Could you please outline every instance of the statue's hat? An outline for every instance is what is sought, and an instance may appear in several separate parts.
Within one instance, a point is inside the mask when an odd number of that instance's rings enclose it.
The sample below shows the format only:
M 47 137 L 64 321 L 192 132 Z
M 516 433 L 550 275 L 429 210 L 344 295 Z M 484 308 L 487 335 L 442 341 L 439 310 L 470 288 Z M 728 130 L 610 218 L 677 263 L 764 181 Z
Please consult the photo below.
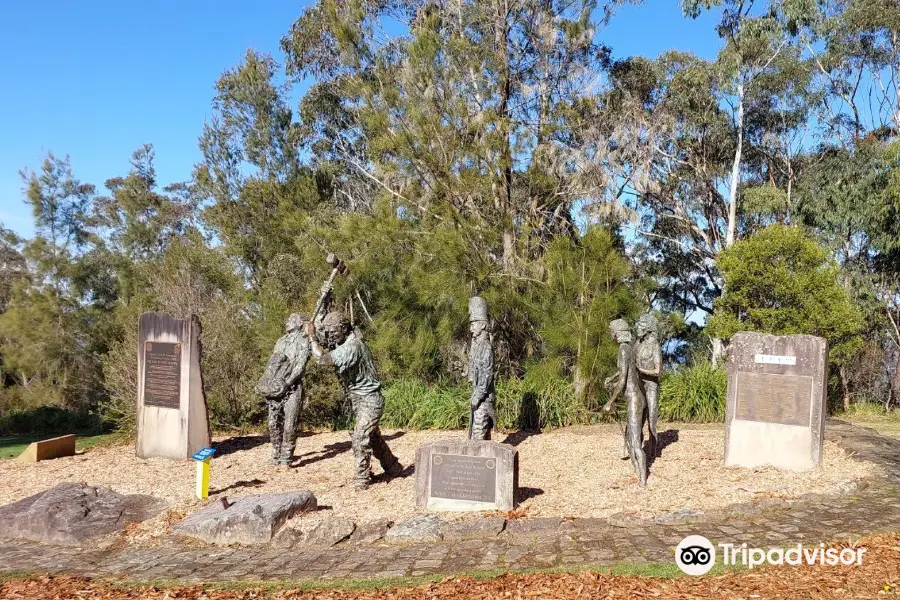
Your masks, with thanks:
M 479 321 L 488 321 L 488 313 L 486 301 L 481 297 L 476 296 L 469 299 L 469 318 L 470 322 Z

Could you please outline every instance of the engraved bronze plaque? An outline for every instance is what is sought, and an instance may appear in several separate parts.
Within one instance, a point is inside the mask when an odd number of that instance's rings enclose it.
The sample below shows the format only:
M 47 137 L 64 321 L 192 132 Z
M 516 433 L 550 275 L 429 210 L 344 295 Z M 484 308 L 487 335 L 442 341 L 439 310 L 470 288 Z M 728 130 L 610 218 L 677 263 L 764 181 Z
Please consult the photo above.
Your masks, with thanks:
M 146 341 L 144 351 L 144 405 L 176 409 L 180 409 L 181 343 L 152 342 Z
M 803 426 L 809 426 L 811 417 L 812 378 L 808 376 L 756 373 L 741 371 L 737 372 L 737 399 L 735 418 L 743 420 Z
M 447 499 L 494 503 L 496 496 L 496 459 L 492 458 L 449 454 L 432 454 L 430 496 Z

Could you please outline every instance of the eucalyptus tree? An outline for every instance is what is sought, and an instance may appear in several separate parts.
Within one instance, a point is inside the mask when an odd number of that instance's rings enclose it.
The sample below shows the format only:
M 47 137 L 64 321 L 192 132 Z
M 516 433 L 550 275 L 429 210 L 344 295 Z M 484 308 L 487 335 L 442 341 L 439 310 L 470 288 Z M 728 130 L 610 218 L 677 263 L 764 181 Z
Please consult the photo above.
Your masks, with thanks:
M 592 16 L 596 7 L 592 1 L 553 2 L 494 0 L 490 2 L 341 2 L 322 0 L 306 10 L 283 41 L 290 75 L 315 77 L 320 90 L 327 90 L 331 101 L 319 105 L 330 112 L 317 121 L 323 125 L 338 119 L 354 126 L 333 144 L 321 138 L 335 129 L 325 126 L 310 128 L 311 143 L 326 146 L 399 207 L 427 223 L 462 226 L 474 248 L 502 270 L 511 274 L 523 268 L 519 259 L 541 253 L 544 243 L 558 233 L 574 232 L 571 210 L 574 202 L 606 193 L 602 167 L 579 142 L 580 104 L 584 96 L 600 86 L 609 50 L 596 40 L 600 23 Z

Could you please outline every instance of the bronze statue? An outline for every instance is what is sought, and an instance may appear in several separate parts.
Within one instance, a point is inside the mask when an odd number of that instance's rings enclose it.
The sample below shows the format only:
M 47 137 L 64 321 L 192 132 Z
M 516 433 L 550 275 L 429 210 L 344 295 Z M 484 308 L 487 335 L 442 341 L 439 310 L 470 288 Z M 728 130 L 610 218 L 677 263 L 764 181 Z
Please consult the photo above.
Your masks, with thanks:
M 611 389 L 611 397 L 602 410 L 609 412 L 623 390 L 626 398 L 627 412 L 625 434 L 625 447 L 641 485 L 645 485 L 647 480 L 647 458 L 643 448 L 643 423 L 646 416 L 646 401 L 636 363 L 631 330 L 627 322 L 621 318 L 610 323 L 610 330 L 613 338 L 619 345 L 617 373 L 606 379 L 605 386 Z
M 657 430 L 657 422 L 659 411 L 659 387 L 663 369 L 662 353 L 658 335 L 658 323 L 653 313 L 647 313 L 638 320 L 635 327 L 638 341 L 636 356 L 636 362 L 645 394 L 647 404 L 650 448 L 650 457 L 657 457 L 659 450 L 659 446 Z
M 494 402 L 495 398 L 493 363 L 493 352 L 489 330 L 489 322 L 486 301 L 480 297 L 472 297 L 469 303 L 471 342 L 467 372 L 467 376 L 473 387 L 470 399 L 470 418 L 468 438 L 476 440 L 490 440 L 492 428 L 495 422 Z
M 309 321 L 303 314 L 290 314 L 286 324 L 286 332 L 276 343 L 265 371 L 256 387 L 257 393 L 265 398 L 268 408 L 268 420 L 270 437 L 273 448 L 273 463 L 288 466 L 292 462 L 303 399 L 302 376 L 310 354 L 310 342 L 303 330 L 303 324 Z
M 352 437 L 352 445 L 355 463 L 355 485 L 360 488 L 368 487 L 371 482 L 371 458 L 373 454 L 379 461 L 385 473 L 390 476 L 398 475 L 402 470 L 401 464 L 392 453 L 380 433 L 379 425 L 384 409 L 384 399 L 372 356 L 360 333 L 352 327 L 342 311 L 332 311 L 321 317 L 316 317 L 315 323 L 306 323 L 306 332 L 310 339 L 312 354 L 317 363 L 333 365 L 345 391 L 350 396 L 356 422 Z M 331 293 L 330 282 L 325 284 L 322 291 L 326 299 Z

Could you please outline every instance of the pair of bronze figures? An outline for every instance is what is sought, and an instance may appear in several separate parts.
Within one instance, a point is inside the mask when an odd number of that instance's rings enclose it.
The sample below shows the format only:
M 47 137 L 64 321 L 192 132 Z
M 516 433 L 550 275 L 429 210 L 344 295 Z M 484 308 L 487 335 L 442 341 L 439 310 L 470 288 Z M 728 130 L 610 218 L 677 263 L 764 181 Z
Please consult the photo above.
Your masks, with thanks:
M 372 479 L 370 464 L 373 455 L 377 458 L 387 476 L 396 476 L 404 470 L 382 437 L 379 426 L 385 404 L 373 357 L 360 332 L 350 324 L 343 312 L 333 309 L 322 316 L 318 308 L 312 320 L 301 314 L 291 314 L 287 321 L 285 334 L 277 341 L 265 371 L 256 388 L 257 393 L 266 398 L 270 437 L 273 449 L 273 462 L 287 467 L 292 463 L 304 393 L 302 379 L 305 367 L 310 357 L 320 364 L 333 366 L 354 411 L 355 425 L 351 438 L 354 460 L 354 481 L 357 487 L 367 487 Z M 470 329 L 472 337 L 467 374 L 473 385 L 469 439 L 489 439 L 494 422 L 494 387 L 493 356 L 486 303 L 481 297 L 470 299 Z M 329 281 L 323 286 L 320 306 L 329 306 L 333 290 Z
M 277 342 L 265 371 L 256 387 L 257 393 L 264 397 L 268 406 L 269 429 L 273 450 L 273 463 L 287 466 L 292 463 L 304 393 L 302 378 L 305 367 L 311 356 L 319 364 L 332 366 L 351 402 L 355 418 L 355 425 L 351 438 L 354 460 L 355 484 L 359 487 L 367 487 L 371 481 L 370 461 L 373 455 L 378 459 L 387 476 L 397 476 L 403 469 L 399 461 L 392 453 L 381 435 L 379 424 L 384 408 L 384 399 L 372 355 L 361 335 L 350 323 L 342 311 L 333 309 L 323 315 L 318 309 L 312 320 L 301 314 L 292 314 L 287 321 L 285 334 Z M 323 286 L 321 306 L 330 305 L 332 290 L 330 281 Z
M 642 485 L 646 484 L 648 473 L 648 460 L 643 448 L 643 426 L 646 421 L 649 431 L 649 451 L 651 457 L 657 457 L 659 449 L 657 422 L 659 407 L 659 385 L 663 370 L 662 355 L 656 318 L 650 312 L 638 319 L 635 329 L 637 342 L 629 324 L 623 318 L 610 322 L 610 329 L 613 339 L 619 344 L 617 372 L 605 380 L 605 385 L 610 391 L 610 398 L 603 410 L 609 412 L 619 397 L 624 392 L 626 403 L 626 416 L 624 458 L 630 459 L 635 470 L 638 480 Z

